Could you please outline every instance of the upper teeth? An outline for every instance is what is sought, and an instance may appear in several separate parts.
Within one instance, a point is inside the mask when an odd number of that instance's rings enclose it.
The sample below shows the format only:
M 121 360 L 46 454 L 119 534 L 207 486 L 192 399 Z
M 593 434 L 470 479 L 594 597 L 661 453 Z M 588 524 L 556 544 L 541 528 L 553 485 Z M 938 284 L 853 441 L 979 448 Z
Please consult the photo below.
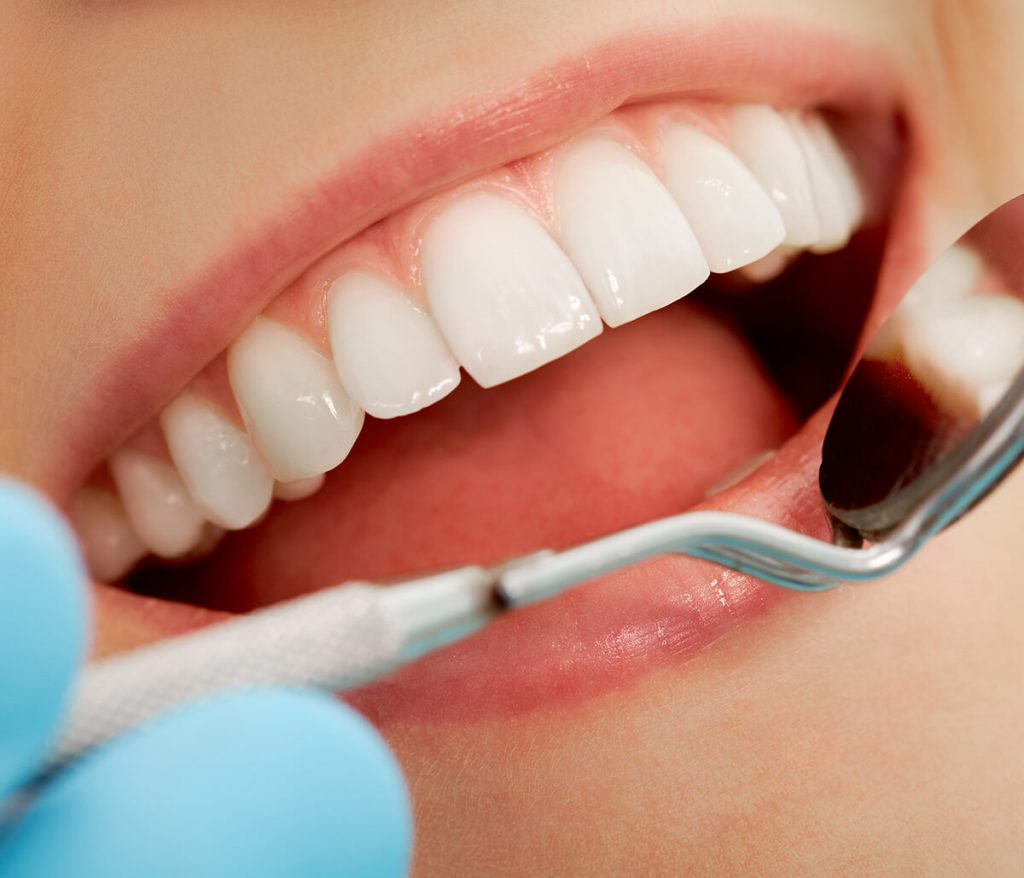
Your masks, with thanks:
M 768 107 L 748 105 L 734 107 L 731 114 L 732 143 L 736 152 L 772 198 L 785 223 L 785 244 L 794 247 L 806 247 L 818 244 L 821 239 L 821 226 L 815 204 L 815 191 L 812 186 L 808 164 L 796 132 L 798 122 L 786 118 Z
M 450 393 L 460 382 L 459 367 L 451 355 L 435 323 L 423 308 L 416 305 L 398 285 L 372 274 L 351 272 L 338 279 L 329 289 L 327 309 L 331 351 L 340 377 L 353 400 L 372 416 L 386 418 L 409 414 L 433 403 Z
M 621 144 L 608 139 L 587 139 L 570 148 L 559 163 L 554 190 L 561 244 L 585 282 L 605 323 L 614 327 L 669 304 L 707 280 L 709 265 L 681 208 L 645 162 Z
M 457 360 L 483 387 L 490 387 L 522 375 L 572 350 L 602 332 L 598 312 L 573 264 L 542 226 L 525 208 L 500 195 L 474 192 L 452 203 L 433 220 L 423 238 L 421 261 L 422 276 L 430 309 Z
M 119 535 L 128 521 L 146 549 L 162 555 L 185 554 L 199 544 L 203 518 L 229 530 L 247 526 L 261 516 L 275 495 L 289 500 L 317 490 L 320 475 L 343 461 L 360 431 L 365 413 L 388 418 L 417 411 L 449 394 L 459 382 L 459 365 L 485 388 L 502 383 L 550 362 L 600 334 L 603 322 L 616 327 L 687 295 L 713 273 L 749 266 L 752 274 L 778 271 L 797 248 L 827 251 L 843 246 L 862 219 L 863 201 L 854 171 L 827 126 L 814 114 L 780 113 L 766 106 L 742 106 L 722 116 L 730 125 L 705 124 L 700 109 L 654 104 L 615 114 L 565 145 L 399 213 L 373 229 L 373 247 L 356 240 L 325 262 L 344 267 L 314 289 L 301 281 L 282 296 L 231 345 L 226 356 L 233 408 L 191 388 L 165 410 L 160 420 L 173 466 L 134 449 L 110 461 L 124 506 L 105 498 L 102 516 L 94 514 L 96 487 L 72 512 L 92 520 L 78 529 L 97 577 L 118 577 L 139 558 L 138 542 Z
M 316 350 L 295 332 L 276 321 L 260 317 L 229 348 L 227 363 L 230 385 L 249 432 L 277 481 L 289 482 L 314 477 L 337 466 L 349 453 L 362 427 L 364 413 L 348 396 L 330 359 Z

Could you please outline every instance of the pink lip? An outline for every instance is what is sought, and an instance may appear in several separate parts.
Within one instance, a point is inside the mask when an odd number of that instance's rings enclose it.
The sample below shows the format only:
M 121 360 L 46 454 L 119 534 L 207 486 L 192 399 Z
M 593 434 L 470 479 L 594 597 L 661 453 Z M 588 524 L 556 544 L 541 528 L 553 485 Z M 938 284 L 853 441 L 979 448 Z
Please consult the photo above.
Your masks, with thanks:
M 343 157 L 334 171 L 310 191 L 295 193 L 291 209 L 254 227 L 258 230 L 211 264 L 205 274 L 171 294 L 176 303 L 169 317 L 150 328 L 137 344 L 119 354 L 72 417 L 77 431 L 64 460 L 54 461 L 48 487 L 57 498 L 65 498 L 105 454 L 146 422 L 197 373 L 275 296 L 324 253 L 366 226 L 427 192 L 546 147 L 625 102 L 668 93 L 837 105 L 869 114 L 889 111 L 898 97 L 895 75 L 888 60 L 877 51 L 856 46 L 831 34 L 767 21 L 689 28 L 679 33 L 623 36 L 533 74 L 525 81 L 504 83 L 392 133 L 361 155 Z

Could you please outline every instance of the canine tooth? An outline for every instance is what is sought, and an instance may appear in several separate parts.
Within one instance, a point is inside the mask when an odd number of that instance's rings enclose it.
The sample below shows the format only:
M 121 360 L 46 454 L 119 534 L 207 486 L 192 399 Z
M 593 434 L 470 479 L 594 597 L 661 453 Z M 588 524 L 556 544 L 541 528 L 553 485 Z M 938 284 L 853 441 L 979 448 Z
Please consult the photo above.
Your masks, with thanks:
M 667 190 L 642 160 L 614 141 L 590 139 L 573 146 L 560 162 L 555 183 L 555 198 L 560 226 L 560 241 L 586 283 L 606 324 L 617 326 L 662 307 L 686 295 L 706 280 L 710 270 L 685 216 Z
M 927 389 L 951 411 L 967 418 L 982 416 L 997 401 L 1005 384 L 1013 379 L 1024 367 L 1024 303 L 1007 295 L 985 294 L 950 300 L 911 311 L 904 326 L 903 349 L 908 368 Z
M 80 539 L 85 560 L 92 575 L 97 581 L 108 583 L 116 581 L 131 569 L 146 553 L 146 548 L 133 529 L 121 501 L 113 491 L 102 488 L 88 486 L 83 488 L 75 495 L 70 504 L 69 516 Z
M 409 299 L 401 288 L 382 278 L 362 272 L 354 272 L 338 279 L 330 289 L 327 308 L 329 333 L 333 359 L 342 382 L 352 399 L 370 414 L 379 418 L 389 418 L 413 413 L 445 397 L 460 383 L 460 372 L 432 318 Z
M 571 351 L 598 335 L 602 329 L 599 314 L 578 273 L 563 251 L 527 211 L 509 199 L 489 193 L 475 193 L 453 203 L 432 220 L 422 241 L 421 266 L 430 309 L 456 358 L 482 387 L 491 387 L 531 371 Z
M 789 116 L 789 123 L 805 157 L 814 196 L 814 201 L 820 228 L 819 239 L 808 248 L 814 253 L 827 253 L 841 249 L 848 243 L 854 222 L 850 205 L 848 187 L 840 177 L 834 155 L 830 152 L 815 117 L 804 118 Z
M 325 480 L 324 474 L 290 482 L 276 482 L 274 488 L 274 497 L 286 501 L 296 501 L 304 499 L 317 492 L 322 486 Z
M 782 217 L 786 229 L 785 244 L 794 247 L 806 247 L 819 241 L 820 228 L 807 163 L 799 143 L 784 117 L 772 108 L 764 105 L 740 105 L 733 108 L 731 115 L 731 144 L 734 151 L 747 166 L 771 197 Z
M 691 224 L 712 272 L 727 272 L 760 259 L 781 244 L 786 234 L 782 218 L 771 199 L 744 164 L 728 149 L 712 137 L 689 125 L 675 123 L 666 130 L 664 140 L 664 160 L 666 184 Z
M 233 392 L 251 436 L 278 481 L 293 481 L 321 474 L 337 466 L 349 453 L 362 427 L 365 414 L 348 397 L 330 360 L 315 350 L 296 333 L 274 320 L 259 317 L 234 342 L 228 352 L 228 373 Z
M 228 530 L 244 528 L 256 521 L 265 511 L 271 502 L 273 480 L 247 435 L 232 424 L 210 404 L 194 394 L 185 392 L 173 401 L 161 414 L 160 421 L 171 456 L 194 500 L 210 521 Z
M 111 455 L 108 465 L 130 522 L 141 541 L 154 554 L 167 558 L 183 556 L 197 545 L 202 534 L 204 518 L 192 500 L 185 485 L 174 466 L 149 454 L 130 448 L 123 448 Z

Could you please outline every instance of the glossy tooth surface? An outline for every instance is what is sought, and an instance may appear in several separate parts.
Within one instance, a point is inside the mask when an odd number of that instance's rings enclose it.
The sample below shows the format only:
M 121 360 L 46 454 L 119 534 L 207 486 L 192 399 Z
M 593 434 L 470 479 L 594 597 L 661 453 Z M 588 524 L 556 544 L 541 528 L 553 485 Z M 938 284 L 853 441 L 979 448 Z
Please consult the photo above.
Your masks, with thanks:
M 829 253 L 840 249 L 848 243 L 856 219 L 853 214 L 848 182 L 844 180 L 835 156 L 819 125 L 824 125 L 814 117 L 801 118 L 791 115 L 788 120 L 805 157 L 814 196 L 814 202 L 820 226 L 818 241 L 809 247 L 814 253 Z
M 276 479 L 285 482 L 309 478 L 334 468 L 347 456 L 362 427 L 365 414 L 347 395 L 330 360 L 322 355 L 292 330 L 273 320 L 261 317 L 256 319 L 232 345 L 228 353 L 228 373 L 233 392 L 250 433 Z
M 171 558 L 185 555 L 199 543 L 205 521 L 174 466 L 153 456 L 131 448 L 124 448 L 111 455 L 108 465 L 128 517 L 137 535 L 151 552 L 162 557 Z
M 927 308 L 916 309 L 906 320 L 903 337 L 903 349 L 908 367 L 923 385 L 951 410 L 968 418 L 984 415 L 998 400 L 1006 386 L 1024 367 L 1024 302 L 1004 295 L 978 295 L 959 299 L 952 299 Z
M 184 393 L 162 412 L 160 419 L 166 441 L 175 464 L 193 499 L 209 520 L 226 529 L 241 529 L 255 522 L 270 505 L 274 481 L 245 432 L 237 428 L 209 403 L 194 394 Z
M 525 209 L 505 198 L 489 193 L 476 193 L 453 203 L 432 220 L 422 242 L 421 269 L 430 309 L 454 355 L 481 386 L 490 387 L 525 374 L 565 354 L 598 335 L 602 328 L 598 312 L 573 264 L 543 228 Z
M 562 245 L 583 277 L 606 324 L 618 326 L 664 306 L 686 295 L 706 280 L 709 274 L 708 265 L 687 220 L 671 195 L 643 161 L 617 142 L 593 139 L 574 145 L 560 162 L 554 188 Z
M 784 243 L 794 247 L 805 247 L 818 242 L 820 229 L 806 160 L 792 129 L 783 116 L 770 107 L 762 105 L 739 105 L 731 111 L 731 145 L 736 154 L 746 165 L 771 197 L 783 220 L 786 231 Z
M 382 278 L 359 272 L 342 277 L 332 285 L 328 298 L 328 326 L 333 359 L 342 382 L 352 399 L 371 415 L 380 418 L 389 418 L 413 413 L 445 397 L 460 383 L 460 371 L 431 317 L 411 301 L 400 287 Z
M 769 196 L 742 162 L 717 140 L 689 125 L 673 124 L 666 129 L 664 140 L 664 171 L 667 185 L 692 226 L 712 272 L 729 272 L 762 258 L 782 243 L 786 233 L 782 218 Z
M 290 482 L 275 482 L 273 494 L 275 498 L 290 502 L 305 499 L 317 492 L 322 486 L 325 480 L 324 474 Z
M 93 577 L 99 582 L 110 583 L 119 579 L 131 569 L 146 553 L 146 548 L 132 527 L 120 499 L 113 491 L 102 488 L 86 486 L 77 493 L 70 504 L 69 516 L 80 540 L 87 565 Z

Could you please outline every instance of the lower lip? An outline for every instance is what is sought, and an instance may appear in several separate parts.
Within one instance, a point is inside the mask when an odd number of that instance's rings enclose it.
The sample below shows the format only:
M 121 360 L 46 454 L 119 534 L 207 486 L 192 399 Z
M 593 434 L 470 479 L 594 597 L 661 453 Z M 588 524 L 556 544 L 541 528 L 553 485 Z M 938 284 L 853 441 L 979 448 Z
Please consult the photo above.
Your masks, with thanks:
M 378 725 L 397 721 L 456 722 L 515 715 L 581 702 L 612 689 L 623 688 L 657 667 L 686 661 L 735 628 L 770 611 L 795 594 L 765 584 L 744 575 L 680 556 L 651 560 L 584 585 L 550 603 L 511 614 L 464 643 L 429 656 L 385 679 L 346 695 L 345 699 Z M 829 414 L 824 411 L 813 418 L 757 473 L 700 507 L 748 514 L 827 541 L 829 532 L 817 487 L 818 452 Z

